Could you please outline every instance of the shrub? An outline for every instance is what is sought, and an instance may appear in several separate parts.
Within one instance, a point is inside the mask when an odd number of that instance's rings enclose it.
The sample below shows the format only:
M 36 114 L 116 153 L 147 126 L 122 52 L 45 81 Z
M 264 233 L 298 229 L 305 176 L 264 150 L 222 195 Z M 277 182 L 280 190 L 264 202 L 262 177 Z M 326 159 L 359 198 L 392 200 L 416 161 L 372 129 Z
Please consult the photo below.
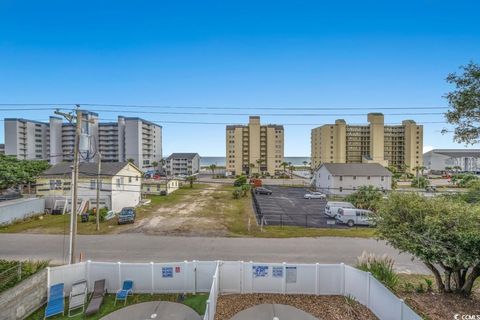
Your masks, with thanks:
M 421 176 L 412 179 L 411 186 L 417 188 L 421 188 L 423 189 L 430 185 L 430 181 L 426 178 Z
M 247 177 L 242 175 L 243 176 L 238 177 L 234 182 L 234 186 L 236 187 L 240 187 L 242 185 L 247 183 Z
M 350 202 L 357 208 L 364 209 L 375 210 L 379 202 L 382 198 L 382 193 L 379 189 L 372 186 L 362 186 L 355 192 L 346 197 L 346 201 Z
M 361 270 L 369 272 L 378 280 L 386 286 L 392 289 L 397 285 L 398 281 L 398 277 L 393 268 L 394 260 L 386 255 L 378 256 L 372 253 L 370 254 L 364 251 L 361 256 L 358 257 L 356 267 Z
M 233 198 L 235 199 L 239 199 L 242 195 L 242 190 L 240 188 L 236 188 L 232 193 Z

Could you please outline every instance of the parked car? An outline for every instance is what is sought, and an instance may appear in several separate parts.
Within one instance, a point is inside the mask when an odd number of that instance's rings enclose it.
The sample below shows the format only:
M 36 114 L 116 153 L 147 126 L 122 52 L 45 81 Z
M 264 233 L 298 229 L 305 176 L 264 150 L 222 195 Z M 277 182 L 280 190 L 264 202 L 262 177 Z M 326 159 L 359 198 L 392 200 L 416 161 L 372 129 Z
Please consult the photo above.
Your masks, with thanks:
M 304 199 L 322 199 L 326 198 L 326 195 L 320 192 L 311 192 L 304 195 Z
M 355 207 L 354 205 L 348 202 L 340 202 L 330 201 L 326 204 L 325 209 L 325 215 L 326 215 L 333 218 L 338 214 L 338 210 L 341 208 L 346 209 L 351 208 L 349 209 L 354 209 Z
M 255 194 L 259 194 L 270 195 L 272 194 L 272 191 L 266 188 L 262 187 L 259 187 L 254 189 Z
M 368 210 L 361 209 L 339 208 L 338 213 L 335 218 L 338 222 L 346 224 L 350 227 L 357 225 L 361 225 L 370 226 L 374 224 L 371 218 L 372 212 Z
M 126 208 L 122 208 L 121 212 L 118 215 L 118 224 L 133 223 L 134 223 L 136 215 L 135 208 L 131 207 L 124 207 Z

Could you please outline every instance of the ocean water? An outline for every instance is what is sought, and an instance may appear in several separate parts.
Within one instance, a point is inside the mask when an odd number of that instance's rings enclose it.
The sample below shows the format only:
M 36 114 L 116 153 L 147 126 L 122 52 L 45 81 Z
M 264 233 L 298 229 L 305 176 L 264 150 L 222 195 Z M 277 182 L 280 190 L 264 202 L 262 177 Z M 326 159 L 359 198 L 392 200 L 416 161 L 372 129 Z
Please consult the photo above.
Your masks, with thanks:
M 224 157 L 201 157 L 201 166 L 208 166 L 212 164 L 214 164 L 218 166 L 225 166 L 226 164 L 226 158 Z M 310 157 L 286 157 L 284 158 L 285 162 L 290 162 L 293 164 L 291 165 L 299 166 L 303 165 L 304 160 L 305 161 L 310 162 Z

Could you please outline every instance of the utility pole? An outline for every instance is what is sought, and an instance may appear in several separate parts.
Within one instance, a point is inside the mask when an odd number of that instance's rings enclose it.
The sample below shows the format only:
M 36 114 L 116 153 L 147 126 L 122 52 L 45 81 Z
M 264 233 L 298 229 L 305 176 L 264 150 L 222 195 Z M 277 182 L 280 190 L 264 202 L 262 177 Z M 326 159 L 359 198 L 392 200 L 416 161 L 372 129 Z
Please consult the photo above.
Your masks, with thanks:
M 72 191 L 72 208 L 70 218 L 70 235 L 69 258 L 69 264 L 74 264 L 76 260 L 75 257 L 75 248 L 77 228 L 77 209 L 78 187 L 79 159 L 79 149 L 81 130 L 82 117 L 82 113 L 77 104 L 76 115 L 72 115 L 71 113 L 63 113 L 57 110 L 55 113 L 56 114 L 64 116 L 69 122 L 73 124 L 73 120 L 76 119 L 76 125 L 74 149 L 74 156 L 72 170 L 72 183 L 71 187 Z
M 101 154 L 98 150 L 97 152 L 98 156 L 98 169 L 97 173 L 96 192 L 96 230 L 100 232 L 100 216 L 99 212 L 100 208 L 99 206 L 100 198 L 100 194 L 101 174 Z

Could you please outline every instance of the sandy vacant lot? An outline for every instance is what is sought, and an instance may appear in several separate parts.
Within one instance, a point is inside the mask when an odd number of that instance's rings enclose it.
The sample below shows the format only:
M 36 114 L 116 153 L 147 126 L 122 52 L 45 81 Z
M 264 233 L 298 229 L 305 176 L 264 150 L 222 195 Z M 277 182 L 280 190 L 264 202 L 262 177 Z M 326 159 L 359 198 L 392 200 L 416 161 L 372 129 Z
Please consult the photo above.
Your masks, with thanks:
M 245 215 L 249 214 L 245 207 L 246 199 L 236 200 L 232 198 L 232 188 L 228 186 L 217 184 L 205 184 L 201 185 L 196 185 L 194 189 L 183 188 L 168 196 L 166 196 L 171 198 L 157 203 L 154 198 L 151 205 L 142 209 L 142 216 L 132 225 L 127 226 L 118 231 L 123 232 L 139 232 L 147 234 L 166 235 L 215 236 L 225 236 L 229 234 L 229 223 L 232 218 L 241 218 Z

